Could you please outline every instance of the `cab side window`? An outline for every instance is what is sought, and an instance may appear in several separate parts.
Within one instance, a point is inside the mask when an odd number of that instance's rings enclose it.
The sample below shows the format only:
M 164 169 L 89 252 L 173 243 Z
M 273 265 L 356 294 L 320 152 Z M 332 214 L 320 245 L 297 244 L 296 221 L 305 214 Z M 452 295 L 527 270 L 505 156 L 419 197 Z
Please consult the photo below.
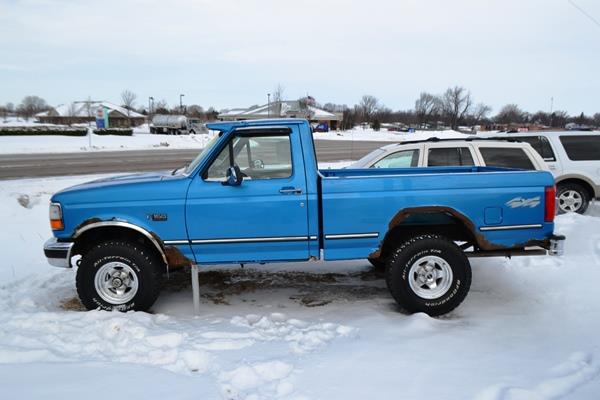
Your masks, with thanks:
M 225 179 L 229 167 L 236 165 L 240 168 L 245 179 L 255 180 L 260 179 L 290 178 L 292 174 L 292 163 L 290 141 L 290 135 L 245 135 L 233 137 L 211 164 L 204 176 L 204 180 L 214 180 L 221 181 Z

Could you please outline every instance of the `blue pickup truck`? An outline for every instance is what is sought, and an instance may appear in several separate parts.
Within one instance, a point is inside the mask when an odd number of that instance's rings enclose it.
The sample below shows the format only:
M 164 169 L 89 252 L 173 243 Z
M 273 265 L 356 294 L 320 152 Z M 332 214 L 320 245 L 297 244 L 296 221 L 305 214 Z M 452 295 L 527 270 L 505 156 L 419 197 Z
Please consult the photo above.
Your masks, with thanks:
M 46 242 L 44 250 L 50 264 L 68 268 L 77 265 L 76 285 L 80 300 L 89 309 L 148 310 L 158 297 L 162 279 L 170 269 L 229 263 L 295 262 L 317 260 L 369 259 L 374 265 L 384 267 L 386 281 L 393 298 L 407 311 L 441 315 L 456 308 L 468 293 L 471 281 L 471 270 L 468 257 L 561 254 L 564 236 L 554 235 L 555 195 L 554 181 L 550 173 L 487 167 L 450 167 L 395 169 L 318 169 L 311 128 L 307 121 L 298 119 L 279 119 L 208 124 L 209 129 L 219 132 L 189 165 L 173 171 L 146 173 L 101 179 L 62 190 L 51 197 L 50 220 L 54 236 Z

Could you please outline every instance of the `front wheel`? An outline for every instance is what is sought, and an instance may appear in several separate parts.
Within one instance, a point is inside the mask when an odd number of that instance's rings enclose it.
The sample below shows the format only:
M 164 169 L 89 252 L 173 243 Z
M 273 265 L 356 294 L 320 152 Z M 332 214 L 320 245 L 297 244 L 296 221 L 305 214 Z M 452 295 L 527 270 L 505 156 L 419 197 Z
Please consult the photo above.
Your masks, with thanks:
M 469 290 L 471 282 L 471 270 L 469 261 L 463 251 L 451 241 L 441 236 L 431 234 L 418 236 L 407 241 L 397 248 L 387 261 L 386 270 L 386 283 L 392 295 L 398 304 L 409 312 L 424 312 L 431 316 L 436 316 L 448 313 L 457 307 L 465 298 Z
M 89 310 L 96 309 L 126 311 L 134 310 L 139 311 L 146 311 L 152 306 L 159 294 L 161 281 L 161 264 L 151 252 L 140 244 L 124 241 L 107 241 L 94 247 L 82 257 L 80 265 L 77 271 L 76 284 L 79 297 L 84 306 Z

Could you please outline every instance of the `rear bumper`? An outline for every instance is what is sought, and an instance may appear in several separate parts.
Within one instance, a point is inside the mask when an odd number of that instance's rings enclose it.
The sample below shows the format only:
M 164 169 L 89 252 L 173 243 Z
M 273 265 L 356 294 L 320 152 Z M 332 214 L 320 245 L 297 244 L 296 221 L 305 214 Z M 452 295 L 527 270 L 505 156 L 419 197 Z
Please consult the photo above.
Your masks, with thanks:
M 523 248 L 496 249 L 494 250 L 482 250 L 467 252 L 464 253 L 469 257 L 477 258 L 480 257 L 503 257 L 526 256 L 543 256 L 547 255 L 556 256 L 560 256 L 564 255 L 564 244 L 566 239 L 564 235 L 553 235 L 551 237 L 542 241 L 536 242 Z
M 72 268 L 70 261 L 71 255 L 71 250 L 73 246 L 74 242 L 59 242 L 56 238 L 52 237 L 45 242 L 44 247 L 44 253 L 47 259 L 49 264 L 55 267 L 66 268 Z

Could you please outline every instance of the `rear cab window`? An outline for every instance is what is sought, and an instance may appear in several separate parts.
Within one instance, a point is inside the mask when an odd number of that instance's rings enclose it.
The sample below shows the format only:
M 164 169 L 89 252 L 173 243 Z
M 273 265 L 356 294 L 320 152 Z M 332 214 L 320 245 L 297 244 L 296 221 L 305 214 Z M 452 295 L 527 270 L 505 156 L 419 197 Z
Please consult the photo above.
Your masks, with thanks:
M 478 147 L 486 166 L 498 167 L 515 168 L 529 170 L 534 170 L 536 169 L 529 156 L 523 148 L 515 147 Z
M 559 137 L 561 144 L 562 144 L 569 159 L 573 161 L 596 161 L 600 160 L 600 135 L 588 135 L 566 136 L 567 135 Z

